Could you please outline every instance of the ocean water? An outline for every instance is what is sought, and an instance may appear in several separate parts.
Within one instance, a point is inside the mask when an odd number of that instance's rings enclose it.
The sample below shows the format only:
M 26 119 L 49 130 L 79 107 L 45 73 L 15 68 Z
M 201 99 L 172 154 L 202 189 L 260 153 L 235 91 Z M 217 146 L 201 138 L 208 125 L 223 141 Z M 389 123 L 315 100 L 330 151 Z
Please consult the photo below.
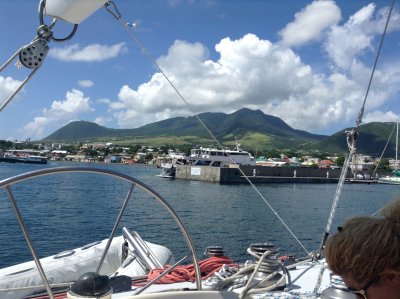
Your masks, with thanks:
M 155 176 L 160 172 L 155 166 L 100 164 L 78 164 L 58 162 L 51 162 L 46 165 L 33 165 L 0 163 L 0 180 L 16 175 L 49 167 L 84 166 L 109 169 L 138 179 L 158 192 L 172 206 L 187 228 L 195 246 L 198 258 L 204 258 L 203 251 L 208 246 L 215 245 L 222 246 L 228 256 L 238 262 L 251 258 L 245 252 L 250 243 L 271 242 L 280 248 L 280 255 L 292 254 L 303 256 L 319 247 L 325 228 L 336 189 L 336 184 L 261 184 L 256 186 L 268 204 L 248 185 L 222 185 L 204 182 L 165 179 Z M 112 177 L 98 174 L 69 173 L 45 176 L 15 184 L 11 188 L 27 227 L 35 249 L 40 257 L 56 254 L 64 250 L 76 248 L 95 241 L 104 239 L 109 236 L 122 204 L 129 190 L 130 184 Z M 123 226 L 136 231 L 146 240 L 166 246 L 171 249 L 177 259 L 189 254 L 188 248 L 180 231 L 173 219 L 153 197 L 139 188 L 135 188 L 130 202 L 117 232 L 119 235 Z M 333 230 L 347 218 L 354 215 L 370 215 L 400 193 L 400 186 L 389 185 L 345 184 L 332 226 Z M 0 268 L 31 260 L 31 256 L 5 191 L 0 189 Z M 300 245 L 274 213 L 277 213 L 306 249 Z

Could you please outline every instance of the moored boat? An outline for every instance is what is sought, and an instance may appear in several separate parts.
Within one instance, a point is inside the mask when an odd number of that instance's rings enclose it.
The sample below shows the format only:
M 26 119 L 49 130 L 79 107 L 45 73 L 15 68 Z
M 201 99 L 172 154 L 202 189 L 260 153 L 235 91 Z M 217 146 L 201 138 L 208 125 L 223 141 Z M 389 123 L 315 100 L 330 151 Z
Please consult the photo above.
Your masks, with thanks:
M 395 157 L 393 174 L 391 176 L 387 176 L 379 177 L 377 181 L 379 183 L 383 184 L 387 184 L 400 185 L 400 172 L 398 169 L 398 149 L 399 129 L 399 121 L 397 121 L 396 129 L 397 127 L 396 134 L 396 144 Z
M 229 167 L 229 165 L 249 165 L 253 166 L 256 165 L 256 159 L 248 152 L 242 149 L 238 142 L 236 146 L 233 150 L 228 149 L 206 148 L 201 147 L 192 149 L 189 157 L 182 153 L 169 153 L 170 158 L 170 162 L 166 163 L 161 163 L 160 167 L 162 170 L 158 176 L 162 177 L 171 178 L 175 178 L 176 168 L 179 165 L 203 166 L 214 167 Z
M 15 150 L 7 152 L 6 152 L 1 156 L 0 157 L 0 164 L 1 162 L 8 163 L 17 163 L 36 164 L 46 164 L 48 160 L 47 161 L 47 157 L 39 155 L 39 152 L 30 150 Z
M 197 149 L 192 149 L 190 157 L 191 165 L 198 166 L 205 166 L 224 167 L 230 164 L 245 165 L 256 165 L 256 161 L 254 157 L 248 152 L 242 149 L 240 144 L 237 144 L 233 150 L 227 149 L 205 148 L 201 147 Z
M 1 162 L 8 163 L 18 163 L 37 164 L 46 164 L 47 162 L 47 157 L 29 155 L 27 156 L 7 155 L 3 155 L 5 156 L 0 157 L 0 164 Z
M 393 173 L 394 174 L 390 176 L 386 176 L 380 177 L 378 178 L 377 182 L 381 184 L 387 184 L 400 185 L 400 174 L 399 176 L 398 171 L 397 171 Z

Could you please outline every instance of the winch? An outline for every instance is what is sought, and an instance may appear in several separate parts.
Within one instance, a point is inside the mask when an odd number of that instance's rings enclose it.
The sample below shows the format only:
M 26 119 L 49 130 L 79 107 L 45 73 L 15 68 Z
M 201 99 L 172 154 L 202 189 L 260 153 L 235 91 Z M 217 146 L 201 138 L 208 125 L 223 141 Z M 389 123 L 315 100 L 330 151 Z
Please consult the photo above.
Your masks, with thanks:
M 259 266 L 253 278 L 257 283 L 257 287 L 261 288 L 269 286 L 279 281 L 282 276 L 282 274 L 278 272 L 281 268 L 281 262 L 277 257 L 279 253 L 279 248 L 276 248 L 273 243 L 255 243 L 251 244 L 248 251 L 251 255 L 257 259 L 256 262 L 258 262 Z
M 107 299 L 111 299 L 113 291 L 112 287 L 110 286 L 110 282 L 108 276 L 104 275 L 100 275 L 94 272 L 88 272 L 79 277 L 79 279 L 72 285 L 67 293 L 67 299 L 86 299 L 90 298 Z

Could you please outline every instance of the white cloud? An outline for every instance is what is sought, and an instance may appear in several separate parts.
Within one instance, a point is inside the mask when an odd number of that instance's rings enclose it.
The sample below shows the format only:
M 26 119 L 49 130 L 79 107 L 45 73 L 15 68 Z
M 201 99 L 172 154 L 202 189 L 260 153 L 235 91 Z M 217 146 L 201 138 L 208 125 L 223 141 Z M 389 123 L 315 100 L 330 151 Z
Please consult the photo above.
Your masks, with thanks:
M 53 101 L 50 109 L 43 109 L 42 115 L 35 117 L 33 121 L 25 125 L 20 131 L 21 134 L 24 138 L 29 137 L 33 139 L 43 138 L 45 134 L 53 133 L 55 127 L 61 126 L 77 117 L 81 114 L 93 111 L 93 109 L 90 104 L 90 99 L 84 95 L 81 91 L 74 89 L 71 91 L 67 91 L 65 100 Z
M 244 107 L 261 110 L 265 113 L 279 117 L 295 128 L 313 132 L 349 124 L 354 124 L 364 99 L 368 80 L 371 73 L 371 59 L 365 65 L 361 59 L 355 59 L 371 48 L 371 40 L 379 38 L 381 34 L 381 29 L 377 29 L 385 19 L 385 10 L 375 11 L 374 5 L 368 5 L 346 20 L 343 25 L 338 24 L 341 13 L 333 1 L 315 1 L 297 14 L 295 20 L 281 32 L 283 40 L 276 43 L 261 39 L 252 33 L 235 40 L 224 38 L 215 47 L 218 58 L 210 59 L 209 50 L 200 43 L 190 43 L 183 41 L 175 41 L 165 56 L 160 57 L 157 61 L 165 73 L 196 113 L 207 112 L 221 112 L 230 113 Z M 171 117 L 192 115 L 189 110 L 161 73 L 155 73 L 151 78 L 134 89 L 128 85 L 121 87 L 117 100 L 104 99 L 102 103 L 109 106 L 109 111 L 117 120 L 121 128 L 132 128 Z M 400 64 L 391 61 L 390 63 L 381 63 L 375 73 L 373 83 L 369 92 L 364 122 L 383 112 L 374 112 L 400 91 Z M 288 47 L 288 45 L 298 45 L 316 39 L 322 39 L 322 45 L 327 52 L 327 73 L 316 72 L 311 66 L 304 63 L 298 53 Z M 306 31 L 310 33 L 297 41 L 288 34 L 295 28 L 300 31 Z M 311 19 L 310 24 L 303 21 L 306 17 Z M 350 54 L 346 57 L 346 48 Z M 400 27 L 392 26 L 392 30 Z
M 301 95 L 306 94 L 313 86 L 314 79 L 310 67 L 302 63 L 298 55 L 289 49 L 282 48 L 252 34 L 248 34 L 238 40 L 223 39 L 216 46 L 216 51 L 220 53 L 220 59 L 216 61 L 208 60 L 208 50 L 198 43 L 192 44 L 177 40 L 171 47 L 167 55 L 160 58 L 158 62 L 181 93 L 197 112 L 218 111 L 232 112 L 243 107 L 255 107 L 263 109 L 266 113 L 277 112 L 264 110 L 281 104 L 291 98 L 301 102 Z M 141 84 L 136 91 L 126 85 L 121 88 L 118 97 L 118 101 L 110 102 L 109 106 L 118 120 L 120 126 L 126 128 L 133 127 L 175 116 L 188 115 L 187 108 L 161 74 L 157 73 L 152 76 L 151 81 Z M 296 103 L 296 105 L 308 110 L 308 103 Z M 303 98 L 304 101 L 313 99 Z
M 375 24 L 371 21 L 375 8 L 375 4 L 369 4 L 368 6 L 363 8 L 350 18 L 348 22 L 342 26 L 336 26 L 332 27 L 329 33 L 328 38 L 325 44 L 325 49 L 328 54 L 334 63 L 334 65 L 346 70 L 351 68 L 353 62 L 356 56 L 362 53 L 366 49 L 371 49 L 371 43 L 373 36 Z
M 294 21 L 286 25 L 287 26 L 278 33 L 282 39 L 282 44 L 289 46 L 299 46 L 314 40 L 319 40 L 324 30 L 337 23 L 341 17 L 341 11 L 334 1 L 328 0 L 318 1 L 312 2 L 301 11 L 295 14 L 295 18 Z
M 206 112 L 221 112 L 230 113 L 244 107 L 261 110 L 265 113 L 278 116 L 295 128 L 311 131 L 319 130 L 335 124 L 342 124 L 347 121 L 354 122 L 362 103 L 365 93 L 365 82 L 370 73 L 366 67 L 359 63 L 353 74 L 333 72 L 329 75 L 314 73 L 311 67 L 303 63 L 298 55 L 292 50 L 259 38 L 252 34 L 248 34 L 239 39 L 233 40 L 226 38 L 220 41 L 215 47 L 220 56 L 217 61 L 210 60 L 208 51 L 202 44 L 177 41 L 170 47 L 168 54 L 158 59 L 158 63 L 179 91 L 197 113 Z M 102 102 L 108 104 L 110 110 L 122 128 L 131 128 L 172 117 L 190 115 L 189 110 L 163 76 L 156 72 L 149 81 L 140 85 L 136 90 L 126 84 L 121 88 L 116 101 L 107 100 Z M 374 109 L 386 101 L 390 95 L 399 90 L 400 82 L 394 82 L 393 76 L 400 68 L 391 65 L 376 72 L 373 86 L 369 98 L 369 108 Z
M 385 111 L 387 112 L 381 111 L 376 111 L 369 113 L 365 116 L 364 121 L 364 123 L 377 122 L 396 122 L 400 119 L 400 115 L 397 114 L 391 111 Z
M 22 82 L 14 79 L 10 77 L 4 77 L 0 76 L 0 105 L 2 105 L 16 89 L 20 86 Z
M 325 50 L 332 61 L 334 66 L 346 70 L 351 70 L 354 65 L 367 53 L 371 53 L 375 56 L 379 40 L 383 32 L 387 19 L 388 7 L 377 11 L 375 4 L 371 3 L 361 9 L 349 18 L 349 19 L 343 26 L 335 25 L 330 28 L 325 44 Z M 400 17 L 398 12 L 394 11 L 392 14 L 389 31 L 399 30 L 400 26 Z
M 80 87 L 87 88 L 92 87 L 94 85 L 93 81 L 89 80 L 80 80 L 79 82 L 78 80 L 78 84 Z
M 124 42 L 112 45 L 107 45 L 93 44 L 82 48 L 77 44 L 69 46 L 62 48 L 53 48 L 50 50 L 48 55 L 54 58 L 64 61 L 78 61 L 91 62 L 95 61 L 97 62 L 109 59 L 114 58 L 128 51 L 128 50 Z

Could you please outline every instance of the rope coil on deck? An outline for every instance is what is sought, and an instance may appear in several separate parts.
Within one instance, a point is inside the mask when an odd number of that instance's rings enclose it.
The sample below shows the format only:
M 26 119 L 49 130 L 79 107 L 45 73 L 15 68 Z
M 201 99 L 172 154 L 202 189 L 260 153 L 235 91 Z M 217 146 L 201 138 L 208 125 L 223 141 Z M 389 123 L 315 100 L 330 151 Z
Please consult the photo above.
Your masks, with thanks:
M 193 264 L 178 266 L 168 274 L 158 280 L 156 283 L 161 284 L 167 284 L 179 282 L 195 282 L 195 272 Z M 225 256 L 221 256 L 219 257 L 211 257 L 206 259 L 199 262 L 199 265 L 201 273 L 201 279 L 206 279 L 221 269 L 223 265 L 227 265 L 230 267 L 240 267 L 235 264 L 234 265 L 232 260 Z M 171 265 L 167 265 L 167 267 L 162 269 L 154 269 L 149 272 L 148 276 L 147 281 L 151 281 L 167 270 Z

